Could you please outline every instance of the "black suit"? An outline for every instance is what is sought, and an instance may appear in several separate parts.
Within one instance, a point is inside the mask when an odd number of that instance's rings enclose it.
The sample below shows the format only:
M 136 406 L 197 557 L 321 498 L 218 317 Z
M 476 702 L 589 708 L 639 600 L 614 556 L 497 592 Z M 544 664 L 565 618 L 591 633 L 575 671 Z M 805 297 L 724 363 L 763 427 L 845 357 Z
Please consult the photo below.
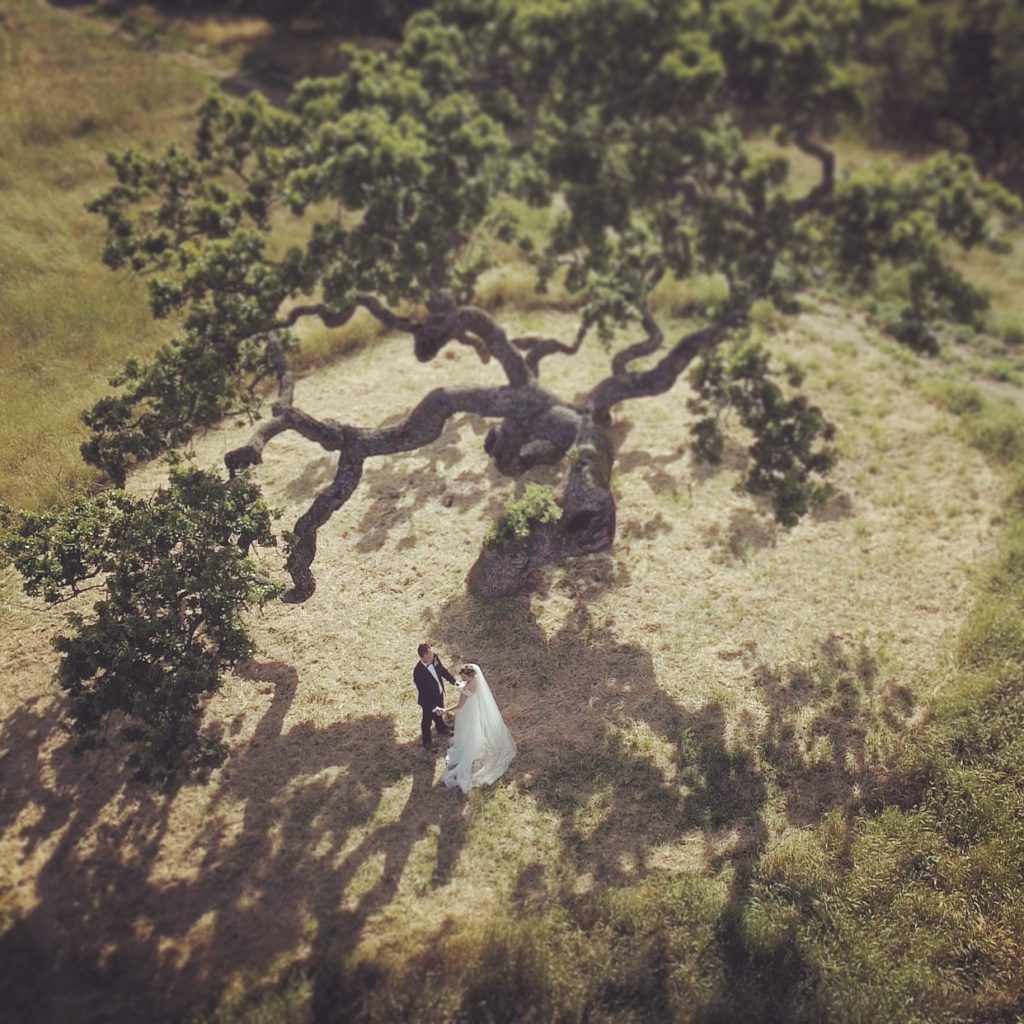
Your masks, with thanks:
M 435 725 L 439 734 L 447 734 L 449 731 L 440 716 L 433 712 L 433 707 L 444 707 L 444 679 L 455 685 L 455 679 L 443 665 L 438 657 L 434 654 L 433 665 L 438 677 L 437 681 L 426 665 L 418 659 L 414 667 L 413 678 L 418 694 L 418 702 L 422 709 L 421 731 L 423 744 L 429 746 L 431 742 L 431 721 Z

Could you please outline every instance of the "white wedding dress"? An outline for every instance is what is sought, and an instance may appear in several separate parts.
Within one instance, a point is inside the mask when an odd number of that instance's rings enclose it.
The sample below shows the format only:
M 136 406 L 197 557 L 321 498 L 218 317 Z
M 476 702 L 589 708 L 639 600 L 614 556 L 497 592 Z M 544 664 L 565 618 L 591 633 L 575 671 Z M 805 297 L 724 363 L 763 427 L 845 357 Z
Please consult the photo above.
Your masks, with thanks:
M 476 688 L 475 693 L 463 688 L 465 702 L 455 715 L 453 742 L 446 756 L 447 769 L 442 780 L 449 788 L 457 786 L 465 793 L 475 786 L 493 783 L 506 771 L 517 752 L 517 747 L 504 721 L 481 669 L 474 664 Z

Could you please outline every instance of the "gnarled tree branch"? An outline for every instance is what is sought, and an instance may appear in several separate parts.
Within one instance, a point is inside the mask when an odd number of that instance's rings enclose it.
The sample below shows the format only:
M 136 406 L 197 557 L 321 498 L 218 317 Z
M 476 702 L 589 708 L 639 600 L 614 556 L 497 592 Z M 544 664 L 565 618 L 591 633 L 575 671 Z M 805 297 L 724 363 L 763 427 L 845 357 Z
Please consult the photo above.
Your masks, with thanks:
M 745 311 L 737 311 L 716 322 L 684 336 L 654 367 L 641 373 L 628 373 L 607 378 L 594 387 L 587 402 L 587 409 L 596 415 L 606 414 L 612 406 L 628 399 L 653 396 L 669 390 L 689 364 L 702 352 L 715 346 L 725 338 L 729 330 L 744 319 Z
M 526 351 L 526 365 L 534 376 L 539 376 L 539 364 L 540 360 L 552 354 L 558 353 L 573 355 L 578 352 L 588 332 L 590 325 L 585 322 L 580 325 L 572 345 L 558 340 L 531 335 L 512 339 L 512 344 L 519 349 Z
M 272 335 L 267 342 L 266 353 L 267 361 L 278 380 L 278 397 L 275 406 L 275 415 L 277 406 L 283 407 L 292 405 L 294 397 L 294 375 L 281 342 L 276 336 Z
M 534 386 L 520 387 L 505 386 L 493 388 L 441 388 L 427 394 L 402 422 L 384 427 L 359 428 L 317 419 L 293 407 L 281 408 L 275 419 L 261 428 L 246 446 L 228 453 L 226 461 L 232 473 L 261 461 L 263 447 L 272 437 L 290 429 L 330 450 L 341 451 L 334 480 L 316 496 L 309 509 L 297 521 L 287 567 L 295 583 L 284 599 L 298 603 L 311 597 L 316 585 L 310 568 L 316 553 L 316 532 L 347 502 L 358 485 L 366 458 L 414 450 L 437 440 L 450 416 L 462 412 L 503 419 L 510 431 L 495 447 L 498 469 L 519 473 L 524 466 L 539 461 L 530 446 L 542 447 L 551 458 L 561 458 L 577 437 L 580 417 L 553 395 Z M 512 452 L 512 438 L 519 444 Z
M 262 452 L 268 442 L 281 433 L 292 430 L 319 445 L 326 451 L 339 451 L 348 443 L 350 428 L 328 421 L 322 421 L 293 406 L 276 407 L 276 415 L 257 429 L 245 445 L 230 451 L 225 455 L 225 464 L 232 478 L 238 471 L 262 462 Z
M 833 193 L 835 182 L 835 154 L 826 147 L 810 138 L 807 127 L 799 127 L 794 134 L 794 142 L 799 149 L 818 160 L 821 166 L 821 179 L 808 194 L 794 203 L 793 207 L 796 214 L 800 216 L 814 209 Z
M 612 362 L 612 370 L 614 377 L 622 376 L 626 373 L 629 363 L 644 356 L 652 354 L 662 346 L 664 339 L 664 335 L 661 329 L 645 304 L 642 308 L 642 324 L 647 336 L 644 340 L 631 345 L 614 356 Z
M 430 316 L 414 333 L 415 343 L 414 352 L 418 361 L 427 362 L 434 358 L 444 345 L 453 340 L 462 341 L 465 335 L 475 335 L 485 348 L 502 366 L 511 385 L 515 386 L 527 384 L 537 376 L 528 367 L 526 362 L 509 341 L 505 332 L 487 312 L 475 306 L 461 306 L 449 311 Z

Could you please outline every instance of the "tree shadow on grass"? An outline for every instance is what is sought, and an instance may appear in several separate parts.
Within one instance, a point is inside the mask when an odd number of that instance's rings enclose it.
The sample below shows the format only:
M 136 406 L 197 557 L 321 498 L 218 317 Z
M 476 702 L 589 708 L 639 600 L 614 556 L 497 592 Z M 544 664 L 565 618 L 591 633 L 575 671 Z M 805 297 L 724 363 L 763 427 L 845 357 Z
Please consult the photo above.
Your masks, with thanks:
M 34 763 L 25 737 L 46 743 L 57 724 L 53 707 L 21 709 L 2 725 L 0 749 L 19 751 L 4 760 L 5 784 L 14 768 L 19 780 L 14 811 L 5 803 L 3 820 L 14 839 L 44 861 L 36 874 L 36 900 L 28 913 L 16 914 L 0 938 L 5 1006 L 23 1021 L 179 1020 L 198 1003 L 216 996 L 238 971 L 256 978 L 325 951 L 344 957 L 356 947 L 368 918 L 391 903 L 417 845 L 443 834 L 438 863 L 454 863 L 464 834 L 444 827 L 454 814 L 450 794 L 433 786 L 436 762 L 419 747 L 398 745 L 390 717 L 372 715 L 320 728 L 308 722 L 287 725 L 299 681 L 291 666 L 270 662 L 249 666 L 247 678 L 271 697 L 254 730 L 208 783 L 208 799 L 178 801 L 129 780 L 117 747 L 75 758 L 68 742 Z M 17 810 L 32 804 L 43 812 L 20 819 Z
M 514 785 L 558 819 L 560 838 L 578 873 L 606 885 L 630 884 L 667 865 L 705 871 L 756 857 L 768 837 L 767 816 L 781 810 L 791 825 L 811 825 L 835 808 L 853 805 L 872 781 L 880 755 L 868 744 L 871 734 L 906 728 L 913 710 L 901 688 L 883 684 L 876 659 L 865 646 L 826 636 L 805 663 L 774 668 L 760 661 L 752 641 L 736 652 L 750 669 L 752 691 L 761 696 L 759 713 L 732 711 L 718 698 L 688 707 L 660 687 L 651 653 L 637 643 L 620 641 L 613 626 L 595 621 L 592 598 L 610 582 L 589 578 L 602 572 L 596 559 L 571 582 L 576 600 L 558 630 L 544 632 L 525 597 L 489 605 L 466 596 L 441 609 L 429 631 L 447 648 L 483 665 L 520 751 L 503 785 Z
M 591 878 L 596 887 L 630 885 L 669 867 L 674 870 L 736 869 L 718 943 L 736 971 L 793 968 L 780 946 L 763 963 L 739 943 L 750 869 L 768 838 L 769 812 L 780 808 L 794 825 L 808 824 L 855 799 L 874 768 L 866 730 L 879 721 L 905 722 L 913 709 L 905 694 L 885 684 L 870 650 L 827 636 L 803 665 L 765 666 L 752 643 L 738 649 L 764 706 L 762 715 L 735 714 L 718 698 L 687 706 L 662 690 L 651 652 L 596 619 L 595 596 L 628 579 L 612 559 L 597 557 L 555 579 L 551 593 L 571 599 L 560 627 L 542 630 L 527 598 L 487 605 L 465 597 L 440 609 L 430 631 L 447 652 L 483 664 L 521 751 L 506 779 L 472 796 L 466 816 L 457 814 L 461 799 L 434 785 L 436 761 L 416 745 L 398 745 L 391 719 L 377 714 L 323 726 L 290 719 L 300 682 L 294 667 L 278 662 L 250 664 L 243 675 L 262 704 L 254 730 L 244 734 L 253 712 L 239 713 L 232 758 L 191 801 L 169 798 L 130 781 L 117 747 L 75 758 L 57 731 L 57 706 L 44 700 L 17 710 L 2 724 L 5 844 L 40 862 L 31 909 L 14 916 L 0 937 L 4 1005 L 19 1021 L 179 1020 L 201 1000 L 215 999 L 234 975 L 271 976 L 285 965 L 339 964 L 356 951 L 369 919 L 394 907 L 403 886 L 415 886 L 429 902 L 449 884 L 479 814 L 509 786 L 555 822 L 564 863 L 524 850 L 509 897 L 523 913 L 539 908 L 571 878 Z M 315 1005 L 331 1002 L 331 973 L 316 974 Z M 435 904 L 441 936 L 445 909 Z
M 395 530 L 408 526 L 413 509 L 426 507 L 436 510 L 437 515 L 453 517 L 482 505 L 492 516 L 499 513 L 512 482 L 496 471 L 490 463 L 482 470 L 458 467 L 464 458 L 464 441 L 460 435 L 467 425 L 473 432 L 482 448 L 487 423 L 475 417 L 461 416 L 449 422 L 438 440 L 408 455 L 369 461 L 361 485 L 369 499 L 369 505 L 356 528 L 358 539 L 354 550 L 364 554 L 381 549 Z
M 763 509 L 756 510 L 745 507 L 736 507 L 731 510 L 727 524 L 711 524 L 702 531 L 702 539 L 707 546 L 714 549 L 713 560 L 720 564 L 748 561 L 754 552 L 775 546 L 781 529 L 770 512 Z
M 678 474 L 668 472 L 667 468 L 685 458 L 687 451 L 684 445 L 665 455 L 653 455 L 643 450 L 630 450 L 618 455 L 615 468 L 624 476 L 641 471 L 644 480 L 654 494 L 678 496 L 680 486 L 690 486 L 687 480 L 680 481 Z
M 315 493 L 330 483 L 336 472 L 338 457 L 324 454 L 309 459 L 303 467 L 301 473 L 295 477 L 290 477 L 284 488 L 284 494 L 292 501 L 308 502 L 310 495 Z
M 441 610 L 429 630 L 445 648 L 483 665 L 520 749 L 508 780 L 558 818 L 560 837 L 579 874 L 590 874 L 606 885 L 632 882 L 655 869 L 658 848 L 697 841 L 709 833 L 716 842 L 751 842 L 763 832 L 762 813 L 769 796 L 753 750 L 734 746 L 729 737 L 727 711 L 715 700 L 693 710 L 679 705 L 658 686 L 651 653 L 637 643 L 621 642 L 613 629 L 594 622 L 589 602 L 607 583 L 589 578 L 589 572 L 602 573 L 597 561 L 569 582 L 576 601 L 560 629 L 547 635 L 538 624 L 525 597 L 492 605 L 464 597 Z

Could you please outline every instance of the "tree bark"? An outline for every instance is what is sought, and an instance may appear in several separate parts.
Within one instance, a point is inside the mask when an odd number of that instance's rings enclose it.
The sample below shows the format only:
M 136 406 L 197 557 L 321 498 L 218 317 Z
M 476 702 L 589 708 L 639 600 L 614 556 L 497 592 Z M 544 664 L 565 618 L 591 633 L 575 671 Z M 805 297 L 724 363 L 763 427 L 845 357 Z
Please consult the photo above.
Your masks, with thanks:
M 527 538 L 515 542 L 485 546 L 466 579 L 469 591 L 479 597 L 490 599 L 507 597 L 527 587 L 532 572 L 549 564 L 606 550 L 613 544 L 616 526 L 616 509 L 610 483 L 613 460 L 613 447 L 606 427 L 591 416 L 580 416 L 567 482 L 559 502 L 563 513 L 556 523 L 538 523 Z

